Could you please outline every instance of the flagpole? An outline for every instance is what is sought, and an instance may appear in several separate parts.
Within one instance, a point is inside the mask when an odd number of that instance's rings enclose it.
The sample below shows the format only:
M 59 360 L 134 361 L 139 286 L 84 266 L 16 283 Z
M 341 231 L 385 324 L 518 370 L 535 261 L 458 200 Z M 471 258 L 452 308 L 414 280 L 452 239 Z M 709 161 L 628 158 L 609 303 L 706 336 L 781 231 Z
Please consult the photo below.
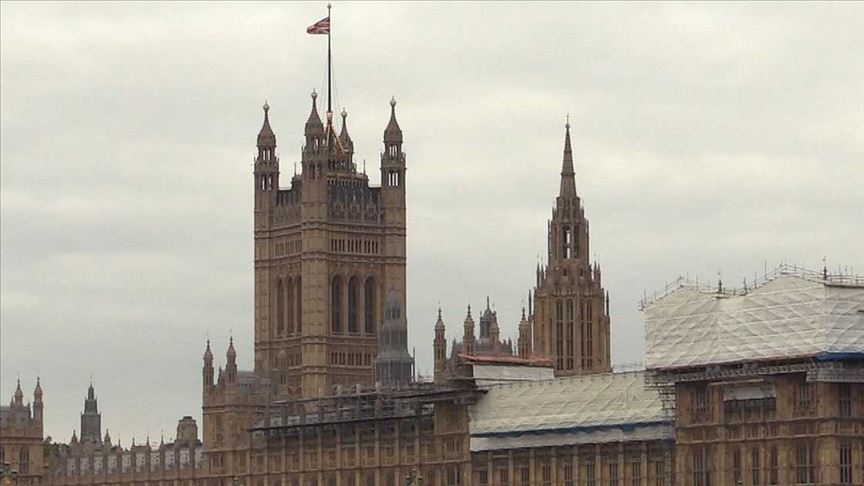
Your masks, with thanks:
M 332 94 L 331 67 L 332 63 L 331 48 L 331 36 L 332 26 L 331 9 L 331 5 L 329 2 L 327 6 L 328 12 L 329 26 L 327 36 L 328 34 L 328 103 L 327 112 L 332 114 Z

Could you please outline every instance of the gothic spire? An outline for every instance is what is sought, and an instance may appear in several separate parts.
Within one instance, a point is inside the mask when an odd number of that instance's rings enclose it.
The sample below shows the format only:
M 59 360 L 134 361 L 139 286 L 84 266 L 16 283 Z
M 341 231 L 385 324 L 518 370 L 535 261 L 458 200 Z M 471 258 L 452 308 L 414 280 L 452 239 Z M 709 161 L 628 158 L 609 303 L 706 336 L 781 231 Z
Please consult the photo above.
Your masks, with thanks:
M 269 121 L 269 111 L 270 107 L 266 100 L 263 106 L 264 118 L 263 124 L 257 138 L 257 144 L 258 148 L 276 148 L 276 138 Z
M 391 111 L 391 116 L 384 133 L 384 144 L 401 144 L 403 141 L 403 137 L 401 129 L 396 119 L 395 110 L 396 102 L 395 97 L 392 97 L 390 101 Z
M 575 174 L 573 162 L 571 143 L 569 116 L 564 128 L 566 129 L 564 147 L 560 189 L 559 197 L 572 197 L 576 195 L 575 180 Z
M 353 142 L 348 132 L 347 125 L 347 112 L 344 108 L 341 113 L 342 120 L 342 124 L 340 133 L 338 138 L 340 144 L 344 150 L 350 153 L 354 152 Z
M 20 381 L 20 377 L 17 381 L 17 384 L 16 389 L 14 393 L 14 400 L 15 404 L 20 405 L 24 404 L 23 403 L 23 393 L 21 389 Z
M 312 102 L 312 109 L 305 125 L 305 135 L 319 135 L 323 134 L 324 128 L 318 112 L 317 101 L 318 94 L 314 89 L 311 94 Z

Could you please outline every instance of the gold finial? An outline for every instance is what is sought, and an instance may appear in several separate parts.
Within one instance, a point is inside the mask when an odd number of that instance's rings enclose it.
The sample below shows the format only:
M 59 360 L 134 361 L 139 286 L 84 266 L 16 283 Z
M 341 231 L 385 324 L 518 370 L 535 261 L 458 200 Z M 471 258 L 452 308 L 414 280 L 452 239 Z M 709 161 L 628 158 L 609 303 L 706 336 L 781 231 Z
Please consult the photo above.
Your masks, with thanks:
M 565 128 L 569 130 L 570 126 L 571 128 L 570 121 L 570 114 L 568 113 L 567 112 L 566 117 Z

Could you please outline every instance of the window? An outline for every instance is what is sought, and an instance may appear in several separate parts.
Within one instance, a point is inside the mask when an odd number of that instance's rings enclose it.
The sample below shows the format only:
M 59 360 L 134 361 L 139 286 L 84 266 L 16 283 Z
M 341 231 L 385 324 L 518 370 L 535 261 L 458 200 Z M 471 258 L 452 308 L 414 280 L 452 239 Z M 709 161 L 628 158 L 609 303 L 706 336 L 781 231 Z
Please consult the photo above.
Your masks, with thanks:
M 617 462 L 612 462 L 608 464 L 609 480 L 609 486 L 619 486 L 619 466 Z
M 480 486 L 487 486 L 488 484 L 488 471 L 486 470 L 482 470 L 478 471 L 478 482 Z
M 561 257 L 565 259 L 570 258 L 570 252 L 572 241 L 572 236 L 571 229 L 567 226 L 562 227 L 562 246 Z
M 840 463 L 840 484 L 852 484 L 852 449 L 850 441 L 841 441 L 839 455 Z
M 331 328 L 334 333 L 342 333 L 342 316 L 341 312 L 342 298 L 342 279 L 338 275 L 333 278 L 331 285 L 330 313 L 331 319 Z
M 287 282 L 286 294 L 285 298 L 286 302 L 287 331 L 289 335 L 294 333 L 295 311 L 295 286 L 293 280 L 289 279 Z
M 29 474 L 29 449 L 26 447 L 22 447 L 19 452 L 19 457 L 18 472 L 21 474 Z
M 530 484 L 530 471 L 529 467 L 521 467 L 520 470 L 520 486 L 529 486 Z
M 297 306 L 296 304 L 297 309 L 296 313 L 297 317 L 296 326 L 296 330 L 298 334 L 302 333 L 302 293 L 302 277 L 298 276 L 296 280 L 296 293 L 297 297 L 296 300 Z M 299 361 L 297 364 L 300 365 Z
M 777 485 L 779 480 L 779 455 L 777 446 L 772 446 L 770 450 L 769 467 L 769 476 L 768 485 Z
M 629 463 L 630 469 L 630 486 L 642 486 L 641 475 L 641 464 L 638 460 L 634 460 Z
M 741 449 L 736 447 L 733 451 L 733 480 L 735 485 L 742 484 L 743 480 L 742 471 L 742 460 Z
M 710 422 L 710 408 L 709 393 L 706 385 L 697 385 L 693 390 L 692 401 L 693 399 L 693 414 L 692 421 L 695 423 L 706 422 Z
M 564 486 L 574 486 L 574 482 L 573 465 L 572 461 L 568 458 L 565 458 L 563 466 Z
M 348 329 L 349 333 L 359 333 L 358 322 L 358 316 L 359 284 L 356 276 L 352 276 L 349 281 L 348 288 Z
M 542 486 L 551 486 L 551 467 L 548 457 L 543 457 L 541 464 L 541 474 Z
M 796 388 L 795 416 L 803 416 L 812 415 L 814 411 L 814 403 L 815 399 L 814 394 L 814 385 L 802 380 Z
M 840 383 L 838 386 L 838 415 L 843 418 L 851 417 L 852 413 L 851 386 L 849 383 Z
M 564 368 L 564 312 L 563 301 L 557 299 L 556 304 L 556 369 L 560 370 Z
M 796 444 L 795 451 L 795 478 L 797 484 L 815 484 L 815 443 L 808 441 L 801 441 Z
M 283 281 L 279 279 L 276 286 L 276 300 L 277 314 L 276 318 L 277 330 L 276 334 L 280 336 L 284 333 L 285 312 L 284 289 Z
M 507 486 L 509 483 L 509 470 L 507 469 L 501 469 L 498 471 L 499 479 L 499 485 L 502 486 Z
M 364 326 L 366 334 L 374 334 L 376 330 L 375 320 L 376 316 L 376 298 L 375 279 L 370 277 L 366 281 L 364 287 Z
M 693 451 L 692 460 L 693 486 L 710 486 L 712 485 L 711 481 L 712 477 L 711 471 L 710 452 L 707 448 L 695 448 Z
M 574 315 L 574 301 L 571 299 L 567 299 L 567 321 L 566 325 L 567 333 L 566 360 L 566 368 L 570 370 L 574 369 L 574 359 L 575 355 L 574 346 L 574 332 L 575 328 Z
M 753 447 L 750 451 L 751 480 L 752 486 L 759 486 L 761 483 L 761 470 L 760 451 L 758 447 Z

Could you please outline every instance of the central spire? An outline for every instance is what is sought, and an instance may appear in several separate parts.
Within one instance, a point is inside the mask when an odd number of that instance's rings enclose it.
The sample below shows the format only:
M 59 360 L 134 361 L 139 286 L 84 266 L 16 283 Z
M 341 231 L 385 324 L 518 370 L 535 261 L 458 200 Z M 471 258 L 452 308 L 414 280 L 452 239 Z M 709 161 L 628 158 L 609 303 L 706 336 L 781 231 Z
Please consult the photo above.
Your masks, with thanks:
M 575 174 L 573 162 L 570 133 L 569 115 L 565 127 L 565 139 L 561 177 L 559 197 L 572 197 L 576 195 L 575 180 Z

